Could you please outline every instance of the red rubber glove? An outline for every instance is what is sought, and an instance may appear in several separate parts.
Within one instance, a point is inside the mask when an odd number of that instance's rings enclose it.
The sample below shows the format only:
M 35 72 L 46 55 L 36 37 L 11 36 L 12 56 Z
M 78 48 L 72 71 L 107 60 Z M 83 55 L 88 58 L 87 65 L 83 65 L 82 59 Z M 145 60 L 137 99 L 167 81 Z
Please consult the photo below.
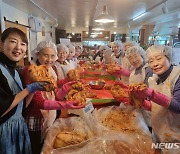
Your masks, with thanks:
M 147 88 L 147 89 L 141 91 L 137 90 L 136 93 L 136 97 L 139 98 L 148 98 L 152 101 L 166 108 L 168 108 L 170 104 L 170 98 L 167 96 L 161 93 L 155 91 L 151 88 Z
M 44 109 L 48 110 L 52 110 L 65 109 L 79 109 L 84 107 L 86 105 L 78 105 L 78 102 L 74 101 L 61 101 L 61 102 L 59 101 L 45 100 L 44 105 Z

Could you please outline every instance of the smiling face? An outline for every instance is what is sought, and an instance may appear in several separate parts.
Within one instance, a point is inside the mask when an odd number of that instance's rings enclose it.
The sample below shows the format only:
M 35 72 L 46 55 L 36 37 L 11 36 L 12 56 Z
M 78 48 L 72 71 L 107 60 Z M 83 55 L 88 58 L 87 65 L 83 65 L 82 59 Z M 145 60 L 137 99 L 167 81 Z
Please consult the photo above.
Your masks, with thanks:
M 62 50 L 58 50 L 58 60 L 59 62 L 63 62 L 67 59 L 68 53 L 66 51 L 61 49 Z
M 117 54 L 120 52 L 120 47 L 115 44 L 112 44 L 112 49 L 116 55 Z
M 40 64 L 44 65 L 49 66 L 49 67 L 54 65 L 56 58 L 56 51 L 55 53 L 54 49 L 50 48 L 46 48 L 42 49 L 38 54 L 37 52 L 37 58 Z
M 159 52 L 152 52 L 154 53 L 151 53 L 148 55 L 148 59 L 149 67 L 152 69 L 155 74 L 160 75 L 167 71 L 169 68 L 171 64 L 170 63 L 168 59 L 163 53 Z
M 82 52 L 81 48 L 75 48 L 75 57 L 79 57 L 80 56 Z
M 71 60 L 75 55 L 75 50 L 70 48 L 69 49 L 69 56 L 68 54 L 67 59 Z
M 130 54 L 128 58 L 130 63 L 134 68 L 138 68 L 142 65 L 143 61 L 143 60 L 142 56 L 138 53 L 136 52 L 134 52 Z
M 11 33 L 5 40 L 2 44 L 4 54 L 11 60 L 17 62 L 22 58 L 23 58 L 25 54 L 27 49 L 27 45 L 26 43 L 22 41 L 21 37 L 16 33 Z

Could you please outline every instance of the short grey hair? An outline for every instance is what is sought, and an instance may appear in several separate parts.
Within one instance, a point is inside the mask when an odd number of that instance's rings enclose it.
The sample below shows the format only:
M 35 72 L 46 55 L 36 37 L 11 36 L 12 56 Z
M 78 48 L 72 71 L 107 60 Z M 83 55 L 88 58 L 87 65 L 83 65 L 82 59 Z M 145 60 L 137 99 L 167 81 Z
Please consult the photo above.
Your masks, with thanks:
M 145 61 L 145 52 L 143 48 L 139 46 L 134 46 L 129 48 L 128 48 L 126 52 L 125 53 L 126 56 L 129 60 L 130 55 L 133 53 L 139 53 Z
M 57 51 L 58 53 L 62 51 L 62 50 L 66 51 L 67 54 L 69 54 L 69 50 L 67 46 L 64 44 L 59 44 L 55 45 L 57 46 Z
M 168 46 L 164 45 L 154 45 L 150 47 L 149 47 L 146 52 L 146 56 L 148 60 L 149 56 L 149 54 L 153 52 L 158 52 L 162 53 L 168 58 L 169 62 L 172 62 L 172 48 Z

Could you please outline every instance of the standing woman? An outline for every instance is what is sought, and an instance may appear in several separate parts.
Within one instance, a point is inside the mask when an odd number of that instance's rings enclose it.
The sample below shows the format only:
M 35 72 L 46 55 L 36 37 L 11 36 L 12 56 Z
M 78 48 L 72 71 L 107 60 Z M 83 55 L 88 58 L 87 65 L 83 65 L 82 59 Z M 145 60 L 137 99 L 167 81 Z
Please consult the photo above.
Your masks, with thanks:
M 75 106 L 77 102 L 71 101 L 62 101 L 62 100 L 70 88 L 70 87 L 67 82 L 66 86 L 65 84 L 61 89 L 55 89 L 56 93 L 54 92 L 45 92 L 37 91 L 34 95 L 30 104 L 26 110 L 25 114 L 25 118 L 27 123 L 31 141 L 33 154 L 40 154 L 42 145 L 41 139 L 42 140 L 46 134 L 47 131 L 53 123 L 56 118 L 56 110 L 65 109 L 72 108 L 70 109 L 77 108 L 82 108 L 78 106 Z M 33 60 L 36 65 L 46 65 L 50 71 L 53 77 L 57 82 L 57 76 L 55 72 L 52 67 L 54 65 L 55 61 L 57 58 L 57 50 L 56 46 L 53 42 L 49 41 L 43 41 L 38 44 L 36 49 L 32 52 Z M 27 71 L 28 67 L 29 66 L 25 67 L 22 73 L 24 77 L 26 79 L 26 83 L 27 85 L 30 81 Z
M 67 46 L 69 50 L 69 55 L 67 57 L 67 61 L 68 61 L 71 66 L 72 64 L 72 66 L 74 70 L 77 66 L 77 61 L 75 59 L 75 46 L 72 46 L 74 45 L 70 43 L 70 44 L 67 45 Z
M 73 63 L 72 62 L 70 63 L 67 58 L 69 54 L 69 50 L 67 46 L 63 44 L 57 44 L 57 53 L 58 59 L 55 64 L 56 67 L 59 72 L 61 71 L 59 70 L 58 69 L 58 68 L 62 67 L 65 78 L 67 77 L 67 75 L 68 71 L 73 69 L 75 68 Z
M 172 66 L 172 50 L 170 47 L 162 45 L 155 45 L 148 48 L 146 53 L 148 61 L 149 66 L 153 71 L 155 75 L 148 80 L 150 88 L 144 89 L 146 90 L 136 92 L 138 98 L 147 98 L 152 101 L 147 102 L 143 105 L 149 106 L 151 110 L 151 117 L 152 128 L 155 139 L 156 142 L 161 143 L 180 143 L 180 70 L 179 66 Z M 162 149 L 163 153 L 170 154 L 175 154 L 180 153 L 180 149 L 173 147 L 175 149 L 165 149 L 167 148 Z
M 148 78 L 152 76 L 153 74 L 152 70 L 149 67 L 145 60 L 145 52 L 142 47 L 138 46 L 135 46 L 128 48 L 126 52 L 126 56 L 128 59 L 130 63 L 133 67 L 134 69 L 131 73 L 129 79 L 129 84 L 133 84 L 146 83 L 144 84 L 148 85 Z
M 31 154 L 31 146 L 27 127 L 23 117 L 22 116 L 22 112 L 24 100 L 26 97 L 26 107 L 30 101 L 32 97 L 34 92 L 43 88 L 39 83 L 35 83 L 27 85 L 27 88 L 23 89 L 22 83 L 19 74 L 16 70 L 16 63 L 22 58 L 23 58 L 27 50 L 28 43 L 26 35 L 20 30 L 16 28 L 8 28 L 2 33 L 1 38 L 2 46 L 3 50 L 0 54 L 0 80 L 1 78 L 0 87 L 0 150 L 2 154 Z
M 126 56 L 132 66 L 133 66 L 134 70 L 130 73 L 129 82 L 130 85 L 134 84 L 138 84 L 145 83 L 147 86 L 148 84 L 148 78 L 152 76 L 153 74 L 152 70 L 149 67 L 145 60 L 145 51 L 139 46 L 134 46 L 129 48 L 128 48 L 126 52 Z M 150 111 L 148 111 L 144 109 L 141 110 L 145 121 L 148 127 L 151 127 L 151 121 L 150 123 L 151 117 Z M 124 73 L 123 72 L 123 68 L 116 72 L 120 74 Z
M 117 63 L 121 65 L 122 63 L 122 59 L 124 56 L 125 55 L 123 51 L 123 46 L 121 41 L 117 41 L 113 42 L 111 46 L 112 48 L 113 54 L 112 52 L 111 59 L 111 64 L 116 63 Z

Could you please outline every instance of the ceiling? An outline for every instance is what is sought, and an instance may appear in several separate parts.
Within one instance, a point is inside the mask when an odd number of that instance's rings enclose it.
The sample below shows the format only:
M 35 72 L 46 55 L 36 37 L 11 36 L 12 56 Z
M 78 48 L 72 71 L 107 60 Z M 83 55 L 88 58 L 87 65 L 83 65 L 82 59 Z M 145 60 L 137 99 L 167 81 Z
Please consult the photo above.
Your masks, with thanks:
M 102 13 L 102 9 L 104 4 L 106 3 L 108 12 L 115 19 L 114 23 L 104 25 L 107 28 L 128 28 L 133 29 L 141 26 L 145 24 L 152 24 L 156 25 L 154 29 L 165 34 L 169 32 L 172 28 L 177 27 L 180 23 L 180 0 L 122 0 L 15 0 L 3 0 L 3 2 L 31 15 L 43 18 L 55 24 L 57 20 L 59 28 L 65 29 L 69 27 L 83 27 L 85 28 L 96 25 L 93 19 Z M 169 13 L 163 14 L 162 8 L 164 4 L 163 1 L 166 1 L 166 5 Z M 134 21 L 132 19 L 137 16 L 144 12 L 148 12 L 144 16 Z

